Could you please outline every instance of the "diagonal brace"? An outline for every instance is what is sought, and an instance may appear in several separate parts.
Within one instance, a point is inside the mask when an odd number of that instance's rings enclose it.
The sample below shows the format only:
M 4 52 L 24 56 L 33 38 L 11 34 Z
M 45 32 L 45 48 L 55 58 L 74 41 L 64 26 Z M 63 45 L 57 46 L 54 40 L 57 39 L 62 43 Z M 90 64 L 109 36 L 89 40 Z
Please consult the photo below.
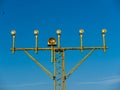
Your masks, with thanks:
M 25 50 L 24 51 L 28 57 L 32 59 L 44 72 L 49 76 L 50 76 L 51 79 L 53 79 L 53 76 L 51 72 L 49 71 L 39 62 L 28 52 Z
M 84 58 L 80 61 L 79 62 L 76 66 L 72 68 L 68 74 L 67 73 L 66 78 L 68 78 L 80 65 L 92 54 L 95 49 L 94 47 Z

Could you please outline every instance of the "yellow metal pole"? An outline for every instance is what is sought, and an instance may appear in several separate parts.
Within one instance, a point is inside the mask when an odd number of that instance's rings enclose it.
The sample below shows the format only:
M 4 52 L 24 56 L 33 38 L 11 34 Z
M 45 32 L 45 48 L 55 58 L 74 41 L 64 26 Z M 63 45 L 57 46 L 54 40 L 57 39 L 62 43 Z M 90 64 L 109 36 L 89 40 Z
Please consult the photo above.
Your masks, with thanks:
M 82 40 L 82 34 L 80 36 L 80 40 L 81 44 L 80 47 L 82 53 L 83 51 Z
M 102 46 L 89 46 L 85 47 L 84 45 L 83 49 L 86 50 L 92 50 L 94 48 L 99 50 L 100 49 L 104 49 L 104 47 Z M 62 47 L 64 48 L 59 48 L 62 50 L 81 50 L 80 47 Z M 28 50 L 35 50 L 35 48 L 15 48 L 15 50 L 19 51 Z M 47 50 L 45 51 L 49 50 L 53 50 L 50 48 L 38 48 L 38 50 Z M 56 50 L 58 50 L 58 48 L 53 48 Z M 106 49 L 108 48 L 107 46 Z M 11 49 L 12 51 L 12 48 Z
M 15 48 L 15 37 L 16 31 L 14 30 L 11 31 L 12 39 L 12 54 L 14 54 Z
M 66 79 L 65 72 L 65 68 L 64 55 L 64 49 L 62 52 L 62 90 L 66 90 L 66 81 L 65 83 Z
M 80 47 L 82 53 L 83 51 L 83 36 L 84 30 L 82 28 L 80 31 L 79 29 L 80 37 Z
M 53 78 L 54 82 L 54 90 L 56 90 L 56 83 L 57 85 L 56 78 L 56 64 L 55 53 L 56 53 L 54 49 L 54 56 L 53 60 L 54 66 L 54 74 Z
M 60 48 L 60 35 L 58 35 L 58 48 Z
M 56 32 L 58 36 L 58 48 L 60 48 L 60 40 L 61 30 L 57 30 Z
M 12 46 L 12 54 L 16 53 L 15 52 L 15 35 L 13 35 L 13 39 Z
M 103 44 L 104 48 L 104 52 L 106 52 L 106 46 L 105 33 L 108 31 L 105 29 L 103 29 L 102 32 Z
M 38 30 L 34 30 L 35 40 L 35 53 L 38 54 L 38 35 L 39 31 Z
M 36 46 L 35 51 L 37 55 L 38 53 L 38 35 L 35 36 L 36 40 Z

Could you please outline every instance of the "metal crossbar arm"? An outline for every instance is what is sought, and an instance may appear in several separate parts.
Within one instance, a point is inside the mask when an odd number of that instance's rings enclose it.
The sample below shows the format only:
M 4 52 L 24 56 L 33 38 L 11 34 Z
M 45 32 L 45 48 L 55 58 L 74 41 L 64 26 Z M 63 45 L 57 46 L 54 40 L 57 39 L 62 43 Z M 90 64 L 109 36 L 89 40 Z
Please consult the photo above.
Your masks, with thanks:
M 25 50 L 23 51 L 27 54 L 25 55 L 29 55 L 27 56 L 30 57 L 42 70 L 49 76 L 50 76 L 51 79 L 53 79 L 53 76 L 51 72 L 49 71 L 39 62 L 28 52 Z
M 79 47 L 73 47 L 63 48 L 61 49 L 68 50 L 87 50 L 100 49 L 104 49 L 104 47 L 102 46 L 92 46 L 94 47 L 88 46 L 90 47 L 82 47 L 82 49 Z M 108 48 L 107 46 L 106 49 Z
M 95 49 L 96 48 L 93 48 L 81 61 L 74 67 L 70 70 L 70 71 L 66 76 L 66 78 L 68 78 L 80 65 L 92 54 Z
M 81 50 L 81 48 L 79 47 L 63 47 L 61 48 L 54 48 L 54 50 L 77 50 Z M 83 47 L 82 50 L 88 50 L 92 50 L 93 48 L 96 49 L 104 49 L 104 47 L 102 46 L 97 46 L 93 47 Z M 11 50 L 20 50 L 18 51 L 25 50 L 36 50 L 36 48 L 11 48 Z M 38 48 L 38 50 L 53 50 L 52 48 Z M 107 46 L 106 48 L 108 48 Z

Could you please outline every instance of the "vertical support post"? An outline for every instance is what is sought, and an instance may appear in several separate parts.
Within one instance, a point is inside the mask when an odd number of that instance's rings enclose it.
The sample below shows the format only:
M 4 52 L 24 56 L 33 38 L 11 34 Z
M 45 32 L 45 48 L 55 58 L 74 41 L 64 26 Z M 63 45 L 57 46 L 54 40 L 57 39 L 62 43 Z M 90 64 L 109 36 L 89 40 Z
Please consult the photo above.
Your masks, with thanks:
M 15 39 L 16 35 L 15 37 L 16 31 L 14 30 L 11 31 L 12 39 L 12 54 L 14 54 L 15 50 Z
M 12 54 L 16 53 L 15 52 L 15 35 L 13 35 L 13 38 L 12 47 L 13 51 L 12 49 Z
M 58 48 L 60 48 L 60 38 L 61 30 L 57 30 L 56 32 L 58 36 Z
M 34 30 L 35 40 L 35 53 L 38 54 L 38 35 L 39 31 L 38 30 Z
M 37 55 L 38 53 L 38 35 L 34 36 L 36 37 L 36 51 L 35 49 Z
M 56 54 L 55 50 L 53 51 L 54 55 L 53 61 L 54 65 L 54 74 L 53 78 L 54 82 L 54 90 L 56 90 L 57 83 L 56 80 L 56 63 L 55 54 Z
M 102 31 L 102 36 L 103 42 L 104 52 L 106 52 L 106 45 L 105 34 L 107 31 L 108 30 L 104 29 Z
M 58 48 L 60 48 L 60 35 L 58 35 Z
M 82 28 L 80 31 L 79 29 L 80 37 L 80 47 L 82 53 L 83 51 L 83 37 L 82 39 L 84 31 Z
M 62 90 L 66 90 L 66 79 L 65 72 L 65 68 L 64 55 L 64 49 L 62 52 Z

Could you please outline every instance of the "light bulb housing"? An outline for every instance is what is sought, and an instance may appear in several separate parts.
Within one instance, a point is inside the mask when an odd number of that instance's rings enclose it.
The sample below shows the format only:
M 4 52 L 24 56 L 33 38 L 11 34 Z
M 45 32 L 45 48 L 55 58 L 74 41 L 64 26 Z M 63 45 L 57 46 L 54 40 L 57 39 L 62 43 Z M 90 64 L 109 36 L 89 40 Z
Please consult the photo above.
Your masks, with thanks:
M 56 32 L 59 36 L 61 34 L 61 30 L 57 30 Z
M 38 35 L 39 31 L 38 30 L 34 30 L 34 34 L 37 35 Z
M 56 46 L 56 39 L 52 37 L 50 38 L 49 38 L 48 42 L 48 46 Z
M 79 31 L 80 34 L 83 34 L 84 32 L 83 28 L 82 30 L 81 28 Z
M 108 31 L 106 29 L 102 29 L 102 34 L 104 34 Z
M 11 35 L 15 35 L 16 33 L 15 29 L 14 31 L 13 29 L 11 32 Z

